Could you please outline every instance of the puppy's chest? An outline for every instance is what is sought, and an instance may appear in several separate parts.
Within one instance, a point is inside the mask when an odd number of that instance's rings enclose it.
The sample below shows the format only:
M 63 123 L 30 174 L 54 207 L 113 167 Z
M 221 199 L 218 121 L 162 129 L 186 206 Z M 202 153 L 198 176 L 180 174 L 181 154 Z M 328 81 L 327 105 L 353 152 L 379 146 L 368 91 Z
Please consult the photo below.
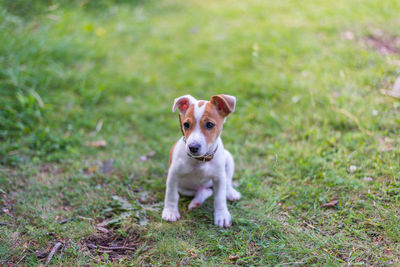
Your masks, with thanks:
M 209 164 L 205 163 L 204 164 L 192 165 L 182 166 L 179 171 L 181 178 L 186 178 L 194 176 L 198 177 L 202 176 L 203 177 L 207 177 L 212 175 L 212 172 L 211 167 Z
M 189 189 L 196 189 L 209 182 L 212 178 L 207 172 L 199 171 L 192 171 L 194 172 L 184 173 L 186 174 L 181 174 L 179 178 L 179 187 L 181 187 Z

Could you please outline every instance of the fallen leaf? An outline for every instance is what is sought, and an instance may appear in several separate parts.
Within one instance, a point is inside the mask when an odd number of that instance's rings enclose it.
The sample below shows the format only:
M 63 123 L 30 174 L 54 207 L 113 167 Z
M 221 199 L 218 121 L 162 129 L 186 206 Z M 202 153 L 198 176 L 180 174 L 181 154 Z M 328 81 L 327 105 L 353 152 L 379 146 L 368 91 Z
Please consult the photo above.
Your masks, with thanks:
M 313 229 L 315 229 L 317 228 L 312 225 L 306 222 L 304 222 L 305 225 Z
M 97 140 L 99 141 L 94 141 L 85 143 L 86 146 L 95 147 L 95 148 L 100 147 L 105 147 L 107 146 L 107 142 L 104 140 Z
M 237 255 L 232 255 L 228 257 L 229 260 L 234 261 L 238 260 L 239 258 L 239 256 Z
M 96 133 L 98 133 L 101 129 L 103 125 L 103 121 L 101 120 L 100 119 L 96 126 Z
M 5 193 L 6 192 L 3 193 L 2 191 L 3 195 L 3 202 L 5 206 L 10 206 L 12 203 Z
M 333 207 L 337 205 L 338 204 L 338 200 L 333 200 L 327 203 L 322 204 L 321 207 Z
M 110 221 L 112 221 L 112 219 L 107 219 L 102 222 L 96 225 L 99 227 L 103 227 L 109 224 Z
M 191 251 L 189 251 L 189 252 L 191 256 L 191 257 L 195 257 L 196 256 L 195 252 Z
M 106 234 L 108 234 L 110 231 L 107 229 L 103 227 L 99 226 L 98 225 L 97 230 L 98 230 Z
M 13 217 L 9 210 L 10 209 L 4 208 L 1 210 L 6 214 L 11 217 Z

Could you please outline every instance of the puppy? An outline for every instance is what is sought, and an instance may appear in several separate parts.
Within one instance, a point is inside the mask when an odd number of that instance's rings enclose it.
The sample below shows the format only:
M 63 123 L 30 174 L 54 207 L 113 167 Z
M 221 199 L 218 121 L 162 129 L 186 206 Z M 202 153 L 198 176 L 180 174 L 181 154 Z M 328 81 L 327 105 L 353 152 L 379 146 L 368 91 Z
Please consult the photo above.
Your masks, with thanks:
M 214 201 L 214 224 L 223 227 L 229 227 L 232 222 L 230 213 L 227 207 L 227 199 L 233 201 L 241 199 L 241 194 L 232 187 L 232 179 L 234 171 L 234 161 L 232 156 L 224 147 L 220 137 L 225 120 L 228 115 L 234 111 L 236 102 L 236 97 L 228 95 L 215 95 L 211 97 L 210 101 L 198 100 L 188 94 L 175 99 L 172 110 L 173 112 L 178 108 L 180 112 L 180 124 L 183 136 L 175 144 L 171 149 L 169 157 L 169 166 L 164 207 L 162 214 L 162 219 L 168 221 L 177 221 L 180 217 L 178 206 L 179 193 L 188 196 L 195 196 L 187 208 L 191 210 L 198 207 L 209 197 L 215 192 Z

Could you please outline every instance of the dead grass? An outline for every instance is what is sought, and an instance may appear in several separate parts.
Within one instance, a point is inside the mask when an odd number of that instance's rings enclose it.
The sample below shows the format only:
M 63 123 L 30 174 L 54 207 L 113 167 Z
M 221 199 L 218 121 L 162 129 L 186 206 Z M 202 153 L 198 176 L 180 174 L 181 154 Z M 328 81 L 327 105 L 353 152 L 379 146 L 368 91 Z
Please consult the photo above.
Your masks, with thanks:
M 113 230 L 107 230 L 103 229 L 97 233 L 82 240 L 82 245 L 87 248 L 89 252 L 93 255 L 99 255 L 98 259 L 104 260 L 104 254 L 107 254 L 109 258 L 113 261 L 125 258 L 131 259 L 135 251 L 142 245 L 143 239 L 141 239 L 140 233 L 137 229 L 133 228 L 128 229 L 123 235 L 117 231 Z

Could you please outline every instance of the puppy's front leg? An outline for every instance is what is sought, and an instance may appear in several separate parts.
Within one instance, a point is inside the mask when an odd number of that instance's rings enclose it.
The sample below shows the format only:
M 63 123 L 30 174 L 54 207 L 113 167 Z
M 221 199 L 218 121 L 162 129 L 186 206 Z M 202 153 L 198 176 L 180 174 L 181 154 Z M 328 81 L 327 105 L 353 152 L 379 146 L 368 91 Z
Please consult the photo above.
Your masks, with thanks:
M 180 214 L 178 208 L 179 193 L 178 192 L 178 179 L 176 175 L 174 174 L 174 170 L 170 168 L 168 175 L 166 186 L 166 192 L 165 197 L 164 208 L 162 214 L 162 219 L 168 221 L 176 221 L 180 219 Z
M 226 176 L 225 172 L 221 172 L 219 176 L 214 179 L 213 180 L 213 184 L 215 189 L 214 206 L 214 224 L 219 226 L 222 227 L 227 227 L 231 226 L 232 222 L 231 220 L 231 216 L 227 208 L 226 191 Z

